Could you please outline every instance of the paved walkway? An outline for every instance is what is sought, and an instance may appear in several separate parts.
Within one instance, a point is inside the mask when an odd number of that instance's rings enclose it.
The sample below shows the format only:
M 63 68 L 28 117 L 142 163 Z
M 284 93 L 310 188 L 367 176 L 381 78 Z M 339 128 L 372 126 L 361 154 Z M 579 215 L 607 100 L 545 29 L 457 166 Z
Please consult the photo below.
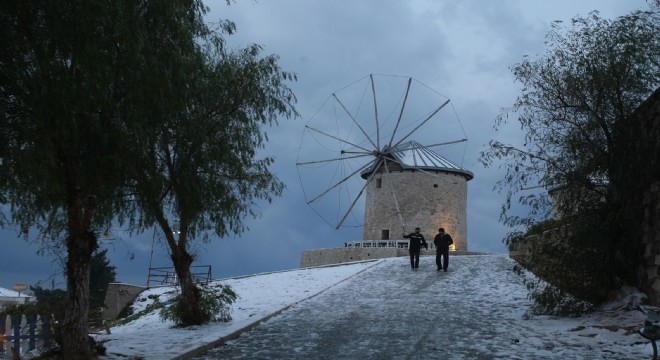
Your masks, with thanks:
M 620 344 L 609 348 L 606 342 L 581 337 L 579 333 L 567 335 L 567 329 L 559 327 L 552 332 L 537 322 L 550 320 L 521 320 L 529 305 L 520 277 L 511 272 L 513 262 L 505 256 L 458 256 L 450 258 L 450 267 L 447 273 L 435 271 L 434 257 L 422 257 L 419 272 L 412 272 L 406 258 L 381 264 L 315 297 L 296 306 L 222 346 L 196 359 L 507 359 L 638 359 L 640 347 L 621 350 Z M 642 340 L 633 336 L 630 341 Z M 563 321 L 563 326 L 571 326 Z

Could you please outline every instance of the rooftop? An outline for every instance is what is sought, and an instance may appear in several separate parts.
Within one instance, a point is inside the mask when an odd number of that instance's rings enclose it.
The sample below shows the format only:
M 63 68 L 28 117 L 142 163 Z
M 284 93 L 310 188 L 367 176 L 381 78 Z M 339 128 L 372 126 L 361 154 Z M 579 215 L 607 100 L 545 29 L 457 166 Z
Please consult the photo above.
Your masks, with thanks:
M 0 297 L 29 297 L 31 296 L 23 292 L 20 293 L 16 291 L 0 287 Z
M 384 147 L 383 152 L 388 153 L 389 157 L 399 164 L 404 169 L 417 169 L 435 171 L 445 171 L 451 173 L 455 173 L 464 176 L 468 181 L 474 178 L 474 174 L 470 171 L 452 162 L 421 144 L 415 141 L 409 141 L 398 145 L 389 150 Z M 367 174 L 372 172 L 374 168 L 370 168 L 362 173 L 363 178 Z

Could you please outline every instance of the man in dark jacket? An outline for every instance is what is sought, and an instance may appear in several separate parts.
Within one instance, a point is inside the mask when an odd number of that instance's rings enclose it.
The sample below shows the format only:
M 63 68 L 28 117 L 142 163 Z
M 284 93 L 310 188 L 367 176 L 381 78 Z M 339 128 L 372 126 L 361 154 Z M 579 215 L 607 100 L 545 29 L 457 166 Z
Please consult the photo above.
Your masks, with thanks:
M 420 232 L 420 227 L 415 228 L 415 232 L 408 235 L 403 234 L 403 237 L 409 239 L 409 251 L 410 257 L 411 267 L 413 271 L 417 271 L 419 266 L 419 260 L 421 249 L 421 245 L 428 249 L 428 245 L 425 240 L 424 236 Z
M 448 263 L 449 245 L 453 244 L 453 240 L 449 234 L 445 233 L 444 228 L 439 228 L 439 233 L 435 236 L 434 240 L 434 244 L 436 247 L 436 259 L 437 271 L 444 270 L 445 273 L 448 267 Z M 441 258 L 444 257 L 444 259 Z

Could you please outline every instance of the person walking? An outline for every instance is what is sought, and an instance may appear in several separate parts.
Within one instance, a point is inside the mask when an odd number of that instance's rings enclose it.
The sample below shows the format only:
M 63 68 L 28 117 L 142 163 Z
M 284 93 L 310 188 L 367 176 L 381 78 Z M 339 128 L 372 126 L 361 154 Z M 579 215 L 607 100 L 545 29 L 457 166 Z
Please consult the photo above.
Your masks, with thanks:
M 442 271 L 447 272 L 448 264 L 449 246 L 453 244 L 453 240 L 449 234 L 445 233 L 444 228 L 439 228 L 439 233 L 435 236 L 434 240 L 434 244 L 436 247 L 436 259 L 437 271 L 444 270 Z
M 416 227 L 415 232 L 407 235 L 404 234 L 403 237 L 409 239 L 409 251 L 411 267 L 413 271 L 417 271 L 419 266 L 419 260 L 421 249 L 421 245 L 428 249 L 428 245 L 425 240 L 424 236 L 420 232 L 420 227 Z

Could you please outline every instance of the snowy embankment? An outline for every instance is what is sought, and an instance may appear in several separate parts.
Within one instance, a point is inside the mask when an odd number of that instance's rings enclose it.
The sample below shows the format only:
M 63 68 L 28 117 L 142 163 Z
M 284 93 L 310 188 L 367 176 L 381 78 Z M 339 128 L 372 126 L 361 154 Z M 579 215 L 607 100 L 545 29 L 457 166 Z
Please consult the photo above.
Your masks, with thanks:
M 173 323 L 160 321 L 158 309 L 127 324 L 111 328 L 111 335 L 96 335 L 97 340 L 103 342 L 107 349 L 107 355 L 100 358 L 107 360 L 134 358 L 155 359 L 172 359 L 203 347 L 211 345 L 226 337 L 249 328 L 299 302 L 314 296 L 335 285 L 375 265 L 376 260 L 351 264 L 286 271 L 222 280 L 222 284 L 230 285 L 239 297 L 233 305 L 232 321 L 225 323 L 212 323 L 183 329 L 173 327 Z M 134 313 L 140 312 L 153 302 L 152 297 L 159 296 L 159 301 L 165 301 L 175 293 L 175 287 L 159 287 L 147 290 L 140 294 L 134 303 Z

